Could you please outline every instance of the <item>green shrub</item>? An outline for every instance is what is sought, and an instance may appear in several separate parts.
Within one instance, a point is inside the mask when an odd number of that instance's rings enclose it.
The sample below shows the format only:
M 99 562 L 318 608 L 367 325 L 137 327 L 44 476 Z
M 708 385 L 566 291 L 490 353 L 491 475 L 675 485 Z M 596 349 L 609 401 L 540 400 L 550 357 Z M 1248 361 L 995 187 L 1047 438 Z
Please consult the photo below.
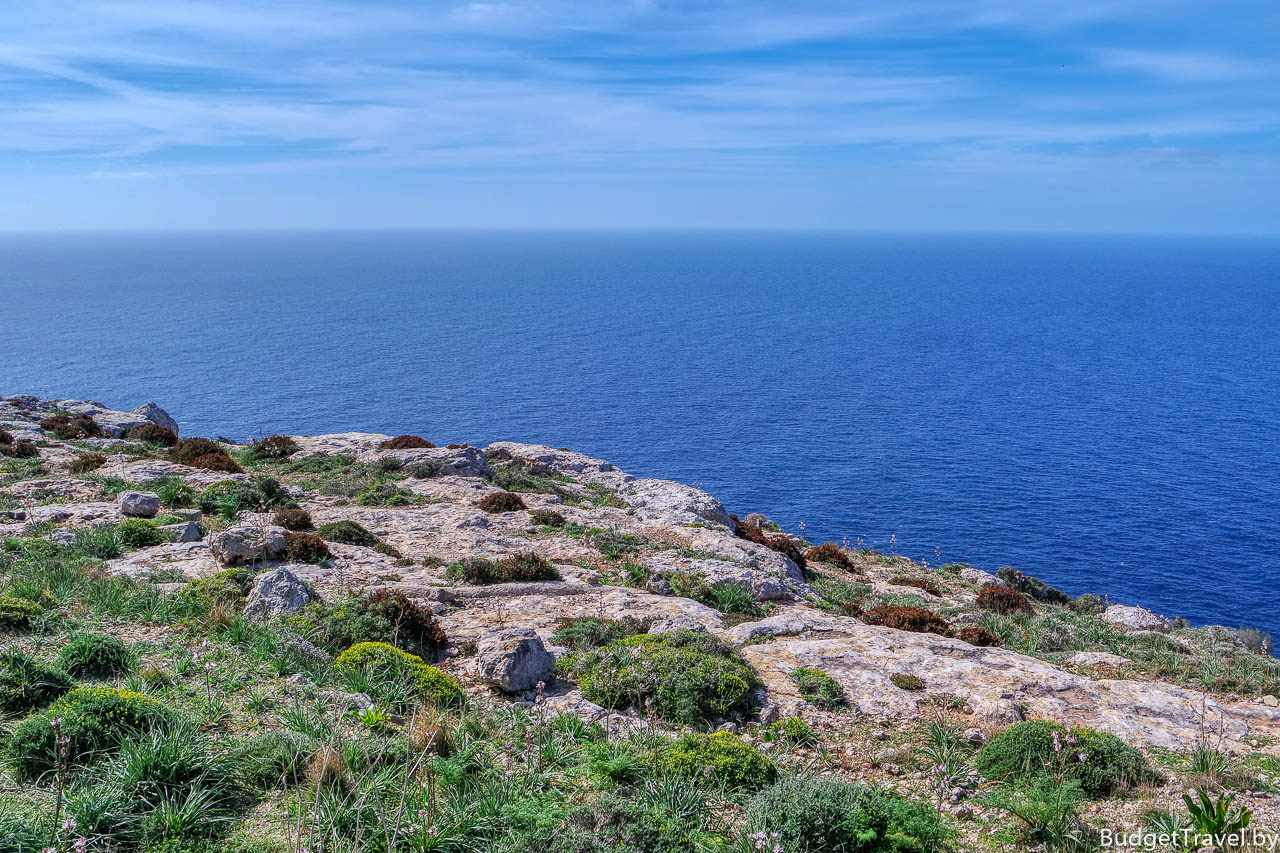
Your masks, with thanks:
M 59 652 L 58 664 L 69 673 L 78 677 L 110 677 L 127 671 L 132 668 L 133 656 L 128 646 L 118 638 L 94 633 L 85 632 L 72 635 Z
M 425 701 L 442 706 L 454 706 L 463 703 L 465 695 L 456 679 L 423 662 L 422 658 L 381 642 L 365 642 L 356 644 L 339 655 L 334 664 L 335 675 L 349 680 L 355 678 L 361 686 L 386 682 L 410 682 Z
M 761 734 L 764 740 L 772 742 L 778 742 L 797 747 L 809 747 L 817 745 L 818 739 L 813 729 L 806 721 L 799 717 L 790 716 L 780 720 L 776 720 L 761 730 Z
M 223 480 L 212 484 L 200 495 L 199 508 L 206 513 L 216 513 L 229 520 L 234 519 L 241 511 L 255 511 L 283 507 L 291 507 L 295 503 L 284 486 L 276 478 L 263 476 L 250 480 Z
M 602 647 L 625 637 L 643 634 L 648 630 L 651 620 L 627 617 L 617 620 L 602 618 L 585 617 L 562 621 L 551 637 L 553 643 L 567 647 L 575 651 L 583 651 Z
M 68 674 L 40 663 L 16 649 L 0 652 L 0 712 L 7 713 L 25 712 L 49 703 L 72 688 L 74 682 Z
M 198 457 L 211 454 L 225 453 L 223 446 L 217 442 L 206 438 L 193 437 L 181 439 L 174 444 L 168 455 L 170 460 L 179 464 L 187 464 Z
M 548 581 L 561 581 L 561 574 L 547 560 L 533 553 L 511 555 L 499 561 L 493 561 L 482 558 L 466 558 L 451 564 L 446 568 L 445 576 L 448 580 L 475 585 L 515 582 Z
M 793 670 L 790 677 L 800 691 L 803 698 L 818 707 L 828 710 L 836 710 L 847 704 L 843 687 L 824 671 L 818 668 L 802 666 Z
M 707 801 L 710 793 L 691 784 L 690 780 L 680 777 L 657 777 L 645 780 L 633 788 L 614 792 L 570 811 L 566 828 L 558 828 L 537 846 L 547 848 L 547 853 L 684 853 L 724 850 L 724 836 L 717 831 L 715 816 L 708 810 Z
M 158 524 L 151 520 L 139 518 L 128 518 L 116 525 L 114 530 L 126 547 L 133 549 L 148 547 L 170 541 L 170 537 L 167 531 L 162 530 Z
M 564 516 L 560 513 L 552 510 L 542 509 L 531 510 L 531 520 L 538 525 L 550 527 L 563 527 L 566 521 Z
M 523 500 L 516 494 L 509 492 L 495 492 L 479 500 L 475 505 L 480 509 L 489 513 L 500 513 L 524 510 L 526 506 Z
M 169 476 L 150 483 L 150 489 L 160 497 L 162 504 L 172 507 L 182 507 L 194 505 L 195 492 L 193 487 L 177 477 Z
M 752 690 L 759 683 L 756 675 L 734 650 L 708 634 L 684 630 L 664 634 L 635 636 L 616 641 L 605 647 L 562 660 L 561 669 L 577 680 L 585 697 L 602 706 L 615 709 L 636 708 L 675 723 L 694 724 L 716 720 L 736 712 L 747 712 L 752 706 Z
M 145 423 L 131 428 L 126 432 L 125 437 L 131 440 L 149 443 L 167 447 L 173 447 L 178 441 L 177 435 L 171 430 L 156 423 Z
M 359 494 L 356 499 L 357 504 L 363 506 L 406 506 L 413 503 L 416 495 L 411 491 L 391 483 L 379 483 L 371 486 Z
M 285 544 L 284 557 L 286 561 L 320 564 L 330 559 L 331 555 L 329 549 L 324 540 L 317 536 L 307 533 L 286 531 L 284 535 Z
M 251 443 L 247 452 L 249 457 L 256 460 L 271 459 L 283 459 L 299 451 L 300 447 L 291 437 L 283 435 L 270 435 Z
M 445 633 L 430 609 L 414 603 L 401 592 L 390 590 L 377 590 L 366 596 L 342 599 L 329 603 L 314 601 L 308 604 L 302 614 L 286 617 L 287 624 L 303 633 L 310 641 L 335 654 L 358 643 L 377 642 L 387 643 L 434 661 L 439 650 L 448 642 Z
M 371 547 L 378 544 L 381 540 L 375 535 L 356 522 L 349 520 L 343 520 L 325 524 L 316 529 L 315 534 L 321 538 L 329 541 L 344 544 Z
M 1034 780 L 1046 775 L 1049 767 L 1061 760 L 1068 775 L 1076 779 L 1087 796 L 1096 798 L 1158 778 L 1141 753 L 1113 735 L 1088 728 L 1070 728 L 1050 721 L 1032 720 L 1016 724 L 988 742 L 977 755 L 976 767 L 985 777 L 1003 780 Z
M 137 736 L 174 720 L 174 712 L 159 701 L 136 692 L 110 687 L 79 687 L 62 696 L 43 712 L 24 721 L 15 728 L 7 745 L 8 756 L 16 775 L 21 779 L 33 780 L 56 767 L 58 759 L 58 732 L 67 739 L 67 760 L 72 765 L 87 765 L 116 750 L 122 739 Z
M 893 673 L 890 677 L 891 682 L 900 689 L 908 691 L 919 691 L 924 689 L 925 683 L 921 678 L 915 675 L 907 673 Z
M 698 779 L 705 779 L 725 788 L 735 790 L 756 790 L 773 782 L 777 771 L 771 760 L 754 747 L 730 732 L 716 732 L 711 734 L 686 734 L 669 745 L 662 753 L 658 761 L 660 769 L 674 775 Z
M 181 595 L 207 601 L 210 606 L 235 604 L 244 599 L 250 590 L 255 576 L 253 570 L 248 567 L 233 567 L 218 572 L 212 575 L 189 582 L 181 591 Z
M 746 806 L 747 829 L 766 834 L 771 850 L 773 845 L 789 853 L 930 853 L 941 848 L 949 834 L 937 812 L 929 806 L 903 797 L 889 790 L 820 777 L 795 777 L 785 779 L 757 793 Z
M 1072 601 L 1070 596 L 1058 589 L 1048 585 L 1039 579 L 1011 567 L 1003 567 L 997 570 L 997 576 L 1015 589 L 1039 601 L 1052 604 L 1068 604 Z
M 9 595 L 0 595 L 0 629 L 18 630 L 28 628 L 33 620 L 42 612 L 40 605 L 33 601 Z

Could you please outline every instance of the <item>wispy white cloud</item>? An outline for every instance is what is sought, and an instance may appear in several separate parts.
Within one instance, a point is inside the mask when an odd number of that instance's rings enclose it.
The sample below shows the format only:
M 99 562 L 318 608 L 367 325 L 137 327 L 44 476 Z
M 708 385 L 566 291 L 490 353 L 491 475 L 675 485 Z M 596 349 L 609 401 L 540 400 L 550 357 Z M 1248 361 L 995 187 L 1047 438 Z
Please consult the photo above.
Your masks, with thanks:
M 1104 67 L 1141 72 L 1162 79 L 1179 82 L 1215 82 L 1267 77 L 1275 78 L 1280 68 L 1275 61 L 1257 61 L 1207 53 L 1172 50 L 1111 49 L 1097 50 L 1098 60 Z

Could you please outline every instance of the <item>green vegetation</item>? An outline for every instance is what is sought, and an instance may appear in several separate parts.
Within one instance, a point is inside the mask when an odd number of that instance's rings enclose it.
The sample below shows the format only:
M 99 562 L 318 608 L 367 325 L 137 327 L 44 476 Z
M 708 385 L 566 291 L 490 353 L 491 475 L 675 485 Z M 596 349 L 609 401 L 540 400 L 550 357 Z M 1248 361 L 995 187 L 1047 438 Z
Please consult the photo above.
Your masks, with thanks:
M 617 709 L 633 708 L 669 721 L 689 725 L 710 722 L 747 711 L 752 707 L 752 690 L 758 683 L 756 675 L 729 646 L 708 634 L 684 630 L 664 634 L 634 636 L 615 641 L 604 647 L 562 659 L 559 664 L 562 673 L 578 682 L 585 697 L 605 707 Z
M 843 687 L 820 668 L 800 666 L 792 671 L 791 679 L 800 691 L 804 699 L 818 707 L 827 710 L 836 710 L 843 707 L 847 702 Z
M 133 664 L 133 656 L 128 646 L 121 639 L 109 635 L 87 632 L 81 632 L 70 636 L 59 652 L 58 663 L 63 670 L 76 677 L 110 677 L 129 671 Z
M 17 649 L 8 649 L 0 653 L 0 713 L 9 714 L 29 711 L 47 704 L 72 688 L 74 682 L 67 673 L 42 664 Z
M 323 649 L 335 654 L 360 643 L 375 642 L 386 643 L 433 661 L 447 641 L 445 633 L 430 610 L 409 600 L 404 594 L 396 591 L 379 590 L 367 595 L 341 598 L 329 603 L 314 600 L 306 606 L 301 614 L 286 617 L 286 623 L 300 634 Z
M 343 544 L 372 547 L 382 542 L 378 537 L 356 522 L 348 519 L 335 522 L 327 523 L 315 529 L 315 534 L 322 539 Z
M 754 791 L 772 782 L 776 776 L 776 767 L 765 755 L 736 736 L 727 732 L 716 732 L 709 734 L 692 733 L 682 736 L 664 750 L 659 760 L 659 768 L 674 775 L 695 778 L 701 777 L 729 789 Z
M 448 580 L 475 585 L 515 582 L 556 581 L 561 580 L 561 574 L 547 560 L 533 553 L 526 553 L 511 556 L 498 561 L 493 561 L 482 558 L 467 558 L 451 564 L 446 568 L 445 576 Z
M 461 704 L 465 698 L 460 685 L 454 678 L 423 662 L 422 658 L 381 642 L 362 642 L 351 647 L 338 656 L 333 667 L 334 674 L 352 689 L 398 705 L 411 705 L 412 701 L 407 701 L 406 693 L 416 694 L 413 698 L 437 705 L 452 706 Z
M 1086 796 L 1096 798 L 1129 788 L 1143 781 L 1154 781 L 1159 777 L 1149 766 L 1142 754 L 1112 735 L 1087 728 L 1070 728 L 1048 721 L 1034 720 L 1016 724 L 986 744 L 977 756 L 976 767 L 985 776 L 992 779 L 1033 781 L 1043 777 L 1061 756 L 1067 776 L 1075 780 Z

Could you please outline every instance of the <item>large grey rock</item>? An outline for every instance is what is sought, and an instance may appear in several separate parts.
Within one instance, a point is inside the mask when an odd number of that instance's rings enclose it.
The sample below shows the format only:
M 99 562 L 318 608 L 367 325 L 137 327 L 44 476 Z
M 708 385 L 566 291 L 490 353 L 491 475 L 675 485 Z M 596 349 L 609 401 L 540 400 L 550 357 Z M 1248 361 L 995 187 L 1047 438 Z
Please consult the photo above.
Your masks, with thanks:
M 1141 630 L 1163 630 L 1168 626 L 1169 620 L 1165 617 L 1141 607 L 1116 604 L 1109 607 L 1104 611 L 1102 618 L 1109 623 Z
M 793 635 L 800 634 L 812 627 L 806 620 L 799 618 L 798 611 L 771 616 L 759 621 L 743 623 L 729 629 L 726 633 L 735 643 L 742 644 L 759 637 Z
M 284 530 L 278 527 L 251 525 L 239 525 L 210 537 L 209 550 L 214 559 L 224 566 L 231 566 L 267 560 L 279 559 L 283 554 L 285 547 Z
M 152 401 L 131 410 L 130 414 L 171 430 L 175 435 L 179 434 L 179 426 L 175 419 L 165 410 Z
M 478 646 L 477 661 L 481 680 L 508 692 L 517 692 L 533 688 L 540 682 L 550 681 L 554 674 L 556 660 L 533 630 L 507 629 L 483 637 Z
M 1066 662 L 1071 665 L 1086 667 L 1102 666 L 1111 667 L 1118 667 L 1126 664 L 1133 663 L 1131 659 L 1108 652 L 1096 652 L 1082 651 L 1074 654 Z
M 156 516 L 160 507 L 160 499 L 158 495 L 148 492 L 124 491 L 118 497 L 118 505 L 122 514 L 126 516 L 144 518 L 152 518 Z
M 631 482 L 622 490 L 622 498 L 636 510 L 637 516 L 647 521 L 676 526 L 698 523 L 709 524 L 732 530 L 732 520 L 720 501 L 703 490 L 673 481 L 657 479 L 639 479 Z
M 997 586 L 1008 586 L 1005 582 L 996 575 L 977 568 L 972 566 L 965 566 L 960 571 L 960 577 L 967 582 L 980 586 L 996 585 Z
M 299 612 L 313 598 L 305 585 L 286 565 L 257 576 L 250 591 L 242 614 L 248 620 L 262 622 L 281 615 Z
M 646 633 L 651 634 L 662 634 L 680 630 L 687 630 L 706 634 L 708 628 L 703 622 L 689 615 L 679 614 L 656 620 L 652 623 Z
M 188 521 L 176 524 L 163 526 L 161 529 L 167 532 L 173 537 L 172 541 L 179 543 L 183 543 L 196 542 L 201 540 L 202 536 L 200 524 L 194 521 Z

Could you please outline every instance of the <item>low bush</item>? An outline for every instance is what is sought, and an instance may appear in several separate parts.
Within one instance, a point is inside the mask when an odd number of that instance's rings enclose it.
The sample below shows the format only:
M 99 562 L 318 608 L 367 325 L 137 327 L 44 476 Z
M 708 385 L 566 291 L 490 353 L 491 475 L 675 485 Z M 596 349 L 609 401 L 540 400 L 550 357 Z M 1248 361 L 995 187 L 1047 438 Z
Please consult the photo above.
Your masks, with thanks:
M 42 664 L 15 648 L 0 652 L 0 713 L 10 714 L 24 713 L 47 704 L 68 691 L 75 685 L 68 673 Z
M 1028 614 L 1034 612 L 1029 600 L 1023 593 L 1009 587 L 992 584 L 984 587 L 979 593 L 976 602 L 979 607 L 1004 615 L 1017 614 Z
M 549 527 L 563 527 L 566 521 L 565 517 L 560 513 L 552 510 L 542 509 L 536 509 L 531 512 L 531 520 L 536 524 Z
M 801 666 L 794 669 L 789 677 L 797 687 L 805 700 L 820 708 L 827 710 L 836 710 L 844 706 L 847 700 L 842 686 L 821 669 L 812 667 Z
M 1107 608 L 1106 600 L 1099 595 L 1091 594 L 1084 594 L 1077 597 L 1071 601 L 1069 606 L 1074 610 L 1081 613 L 1090 614 L 1098 614 L 1103 612 Z
M 210 454 L 225 453 L 223 446 L 217 442 L 206 438 L 192 437 L 178 440 L 169 451 L 168 456 L 171 461 L 181 464 L 186 464 L 197 457 Z
M 291 531 L 285 531 L 284 536 L 285 544 L 284 557 L 286 561 L 318 564 L 322 564 L 331 558 L 330 550 L 324 540 L 313 534 Z
M 39 424 L 41 429 L 52 434 L 57 438 L 64 441 L 85 438 L 98 437 L 103 435 L 102 429 L 90 415 L 82 414 L 55 413 L 41 420 Z
M 273 518 L 274 524 L 290 531 L 302 531 L 314 529 L 311 516 L 306 510 L 299 508 L 289 508 L 276 511 Z
M 1003 643 L 1000 638 L 984 627 L 972 625 L 962 627 L 954 633 L 955 638 L 979 647 L 994 647 L 999 646 Z
M 242 467 L 224 452 L 199 455 L 186 463 L 190 467 L 224 473 L 243 473 Z
M 860 785 L 825 777 L 801 776 L 786 778 L 758 792 L 746 805 L 747 830 L 767 839 L 767 849 L 779 849 L 791 853 L 931 853 L 942 848 L 950 834 L 935 808 L 882 788 Z M 748 836 L 743 845 L 744 850 L 753 842 Z
M 195 498 L 195 492 L 193 487 L 177 477 L 171 476 L 154 481 L 149 484 L 150 489 L 160 497 L 162 504 L 171 507 L 183 507 L 193 505 Z
M 0 428 L 0 446 L 10 446 L 14 444 L 15 440 L 12 434 L 3 428 Z
M 760 527 L 740 521 L 736 516 L 730 516 L 734 523 L 734 531 L 737 536 L 765 546 L 775 551 L 785 554 L 801 569 L 806 568 L 806 558 L 788 536 L 782 533 L 769 533 Z
M 167 531 L 162 530 L 158 524 L 152 520 L 139 518 L 127 518 L 114 527 L 114 531 L 125 547 L 133 549 L 148 547 L 170 541 L 170 537 Z
M 412 435 L 401 435 L 381 441 L 378 445 L 380 449 L 394 450 L 405 449 L 428 449 L 435 448 L 437 445 L 418 436 Z
M 659 757 L 658 764 L 660 769 L 675 776 L 708 781 L 725 789 L 755 791 L 773 782 L 777 772 L 773 762 L 753 746 L 746 743 L 736 735 L 726 732 L 716 732 L 709 734 L 685 734 L 665 748 Z
M 42 611 L 40 605 L 34 601 L 10 595 L 0 595 L 0 629 L 19 630 L 29 628 L 32 622 Z
M 79 687 L 57 699 L 48 709 L 17 724 L 8 742 L 7 751 L 12 768 L 20 779 L 33 780 L 58 767 L 59 737 L 65 738 L 66 759 L 70 765 L 87 765 L 118 749 L 121 739 L 137 736 L 173 721 L 176 716 L 172 709 L 155 699 L 132 691 L 109 687 Z
M 381 642 L 364 642 L 352 646 L 337 657 L 333 668 L 334 674 L 348 681 L 349 686 L 376 689 L 379 685 L 411 683 L 423 701 L 442 706 L 457 706 L 463 703 L 465 695 L 456 679 L 423 662 L 422 658 Z
M 363 506 L 406 506 L 412 504 L 416 496 L 412 491 L 391 483 L 380 483 L 371 486 L 360 493 L 356 498 L 356 504 Z
M 364 642 L 380 642 L 390 644 L 433 661 L 447 641 L 446 634 L 429 608 L 414 603 L 401 592 L 390 590 L 377 590 L 368 595 L 342 599 L 329 603 L 314 601 L 307 605 L 302 614 L 286 617 L 286 622 L 320 647 L 335 653 Z
M 133 656 L 129 647 L 117 637 L 94 633 L 84 632 L 71 635 L 59 652 L 58 663 L 66 672 L 78 677 L 110 677 L 129 671 L 133 664 Z
M 976 765 L 979 772 L 990 779 L 1032 781 L 1045 777 L 1060 760 L 1067 775 L 1078 781 L 1085 794 L 1092 798 L 1102 797 L 1145 781 L 1158 781 L 1159 777 L 1150 767 L 1141 753 L 1113 735 L 1088 728 L 1070 728 L 1050 721 L 1032 720 L 1016 724 L 989 741 L 977 754 Z
M 947 635 L 949 630 L 946 622 L 936 614 L 926 609 L 913 606 L 900 606 L 881 604 L 865 612 L 862 618 L 869 624 L 914 632 Z
M 247 595 L 252 585 L 255 575 L 250 567 L 233 567 L 218 572 L 212 575 L 189 582 L 181 591 L 182 596 L 206 601 L 210 607 L 233 605 L 243 600 Z
M 290 436 L 280 435 L 269 435 L 251 443 L 247 452 L 249 457 L 256 460 L 273 459 L 283 459 L 287 458 L 301 449 L 297 443 Z
M 381 540 L 374 534 L 356 522 L 349 520 L 341 520 L 341 521 L 326 523 L 315 530 L 315 534 L 321 538 L 329 541 L 344 544 L 371 547 L 378 544 Z
M 818 738 L 812 727 L 803 718 L 790 716 L 773 722 L 761 729 L 761 735 L 764 740 L 771 742 L 777 742 L 792 747 L 808 747 L 817 746 Z
M 616 641 L 602 648 L 562 659 L 560 669 L 578 682 L 584 696 L 591 701 L 612 709 L 634 708 L 671 722 L 690 725 L 721 719 L 731 714 L 749 711 L 752 706 L 752 691 L 758 684 L 757 676 L 733 649 L 708 634 L 684 630 L 663 634 L 633 636 Z
M 0 444 L 0 455 L 16 458 L 35 458 L 39 456 L 39 449 L 32 441 L 25 440 L 18 440 L 11 444 Z
M 848 571 L 855 571 L 855 565 L 838 545 L 833 542 L 827 542 L 809 549 L 804 555 L 807 562 L 817 562 L 826 563 Z
M 602 647 L 623 638 L 647 633 L 651 620 L 628 617 L 616 620 L 603 618 L 584 617 L 562 621 L 551 637 L 553 643 L 567 647 L 575 651 L 583 651 Z
M 177 435 L 171 430 L 161 425 L 153 423 L 145 423 L 129 429 L 124 436 L 128 439 L 172 448 L 178 441 Z
M 274 508 L 289 508 L 295 503 L 285 486 L 272 476 L 258 476 L 251 480 L 222 480 L 212 484 L 201 493 L 198 504 L 203 512 L 219 515 L 228 520 L 234 520 L 241 511 L 262 511 Z
M 511 555 L 497 562 L 482 558 L 466 558 L 451 564 L 446 568 L 445 577 L 451 581 L 477 585 L 514 582 L 555 581 L 562 580 L 559 571 L 545 559 L 533 553 Z
M 907 673 L 893 673 L 890 677 L 891 682 L 900 689 L 913 692 L 923 690 L 925 686 L 925 682 L 919 677 L 913 674 Z
M 524 510 L 526 506 L 523 500 L 516 494 L 509 492 L 495 492 L 484 497 L 475 504 L 479 509 L 489 513 L 500 513 Z
M 1022 592 L 1035 600 L 1051 604 L 1069 604 L 1072 600 L 1070 596 L 1064 592 L 1045 583 L 1039 579 L 1011 567 L 1003 567 L 997 570 L 997 576 L 1015 589 Z
M 73 474 L 84 474 L 96 470 L 106 464 L 107 458 L 105 455 L 94 453 L 82 455 L 71 462 L 68 468 L 69 472 Z
M 894 576 L 889 579 L 889 583 L 896 585 L 906 586 L 916 588 L 935 596 L 941 594 L 941 590 L 932 580 L 925 578 L 918 578 L 907 576 Z

